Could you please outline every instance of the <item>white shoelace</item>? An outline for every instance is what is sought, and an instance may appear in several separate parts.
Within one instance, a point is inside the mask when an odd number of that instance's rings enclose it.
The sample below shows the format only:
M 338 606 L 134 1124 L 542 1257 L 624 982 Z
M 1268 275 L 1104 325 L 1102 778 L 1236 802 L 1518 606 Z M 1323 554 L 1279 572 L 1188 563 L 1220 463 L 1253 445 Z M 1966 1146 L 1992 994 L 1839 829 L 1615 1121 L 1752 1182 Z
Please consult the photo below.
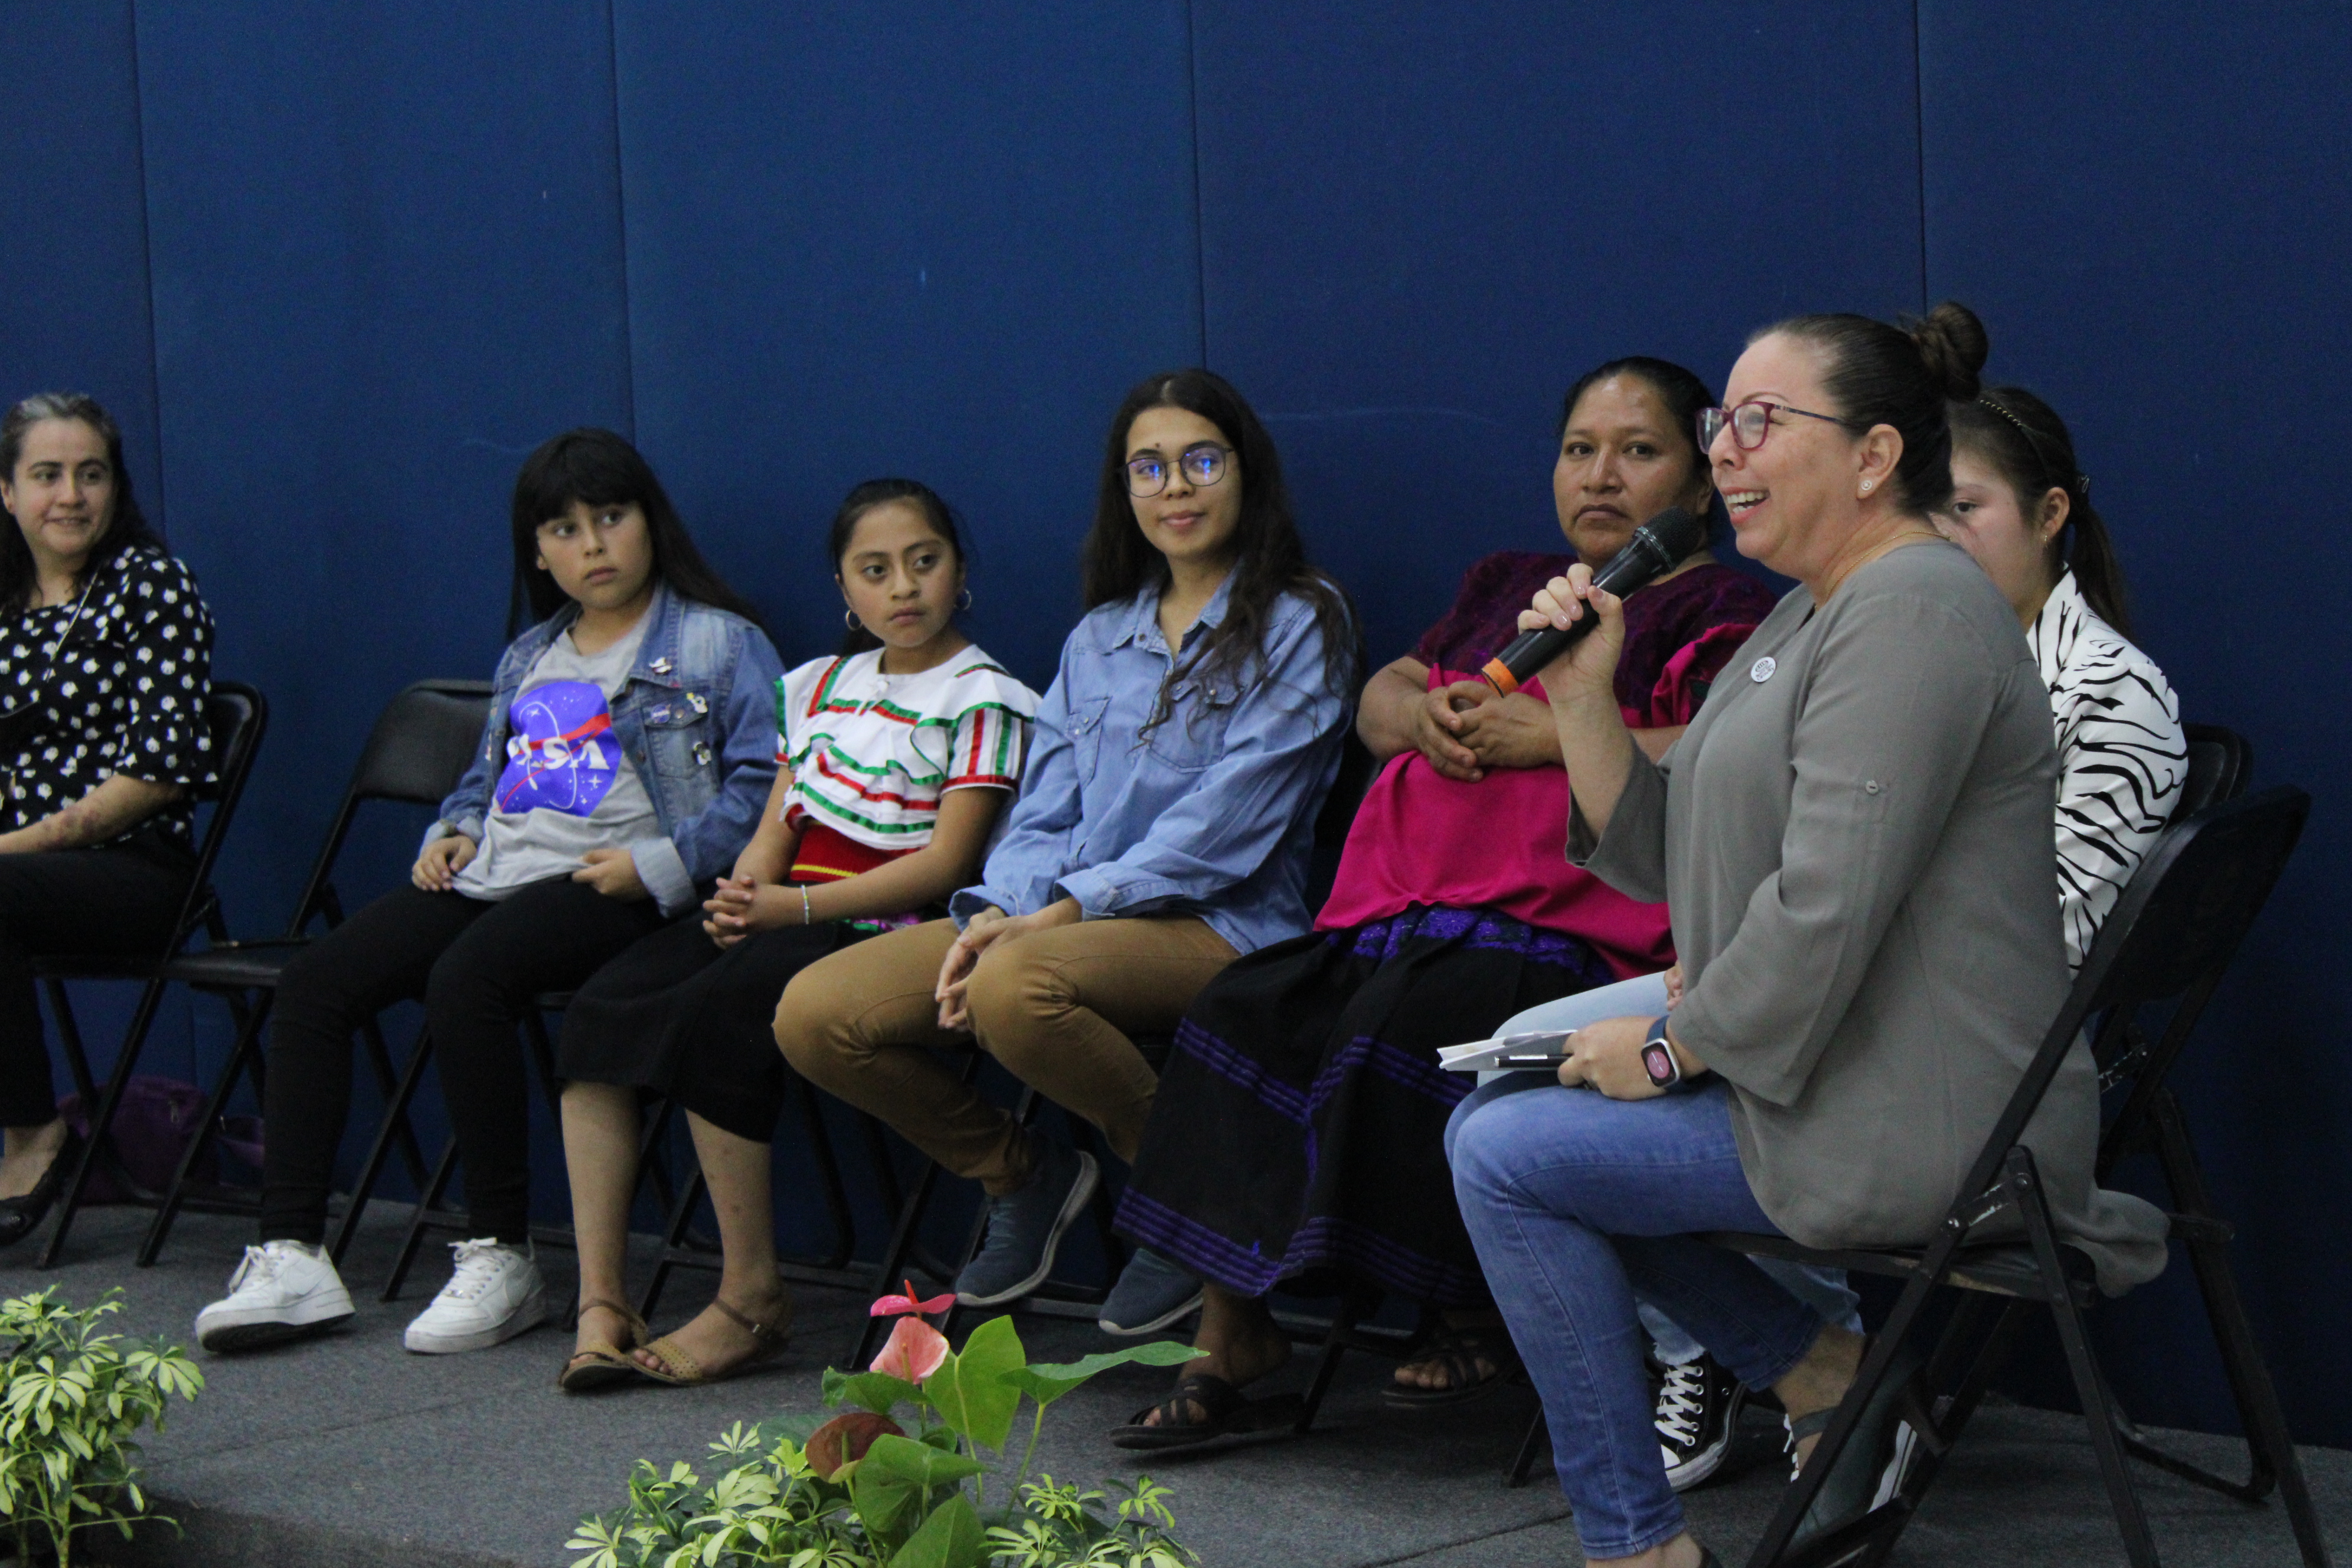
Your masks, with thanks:
M 1703 1359 L 1668 1367 L 1666 1379 L 1659 1399 L 1655 1428 L 1664 1436 L 1679 1447 L 1689 1447 L 1700 1433 L 1699 1418 L 1705 1411 L 1706 1368 Z
M 467 1301 L 477 1300 L 501 1273 L 505 1258 L 518 1251 L 488 1238 L 462 1241 L 451 1244 L 455 1257 L 453 1277 L 439 1294 L 438 1300 Z
M 262 1246 L 249 1245 L 245 1248 L 243 1257 L 229 1283 L 227 1300 L 232 1301 L 250 1288 L 259 1289 L 272 1284 L 275 1279 L 275 1259 Z

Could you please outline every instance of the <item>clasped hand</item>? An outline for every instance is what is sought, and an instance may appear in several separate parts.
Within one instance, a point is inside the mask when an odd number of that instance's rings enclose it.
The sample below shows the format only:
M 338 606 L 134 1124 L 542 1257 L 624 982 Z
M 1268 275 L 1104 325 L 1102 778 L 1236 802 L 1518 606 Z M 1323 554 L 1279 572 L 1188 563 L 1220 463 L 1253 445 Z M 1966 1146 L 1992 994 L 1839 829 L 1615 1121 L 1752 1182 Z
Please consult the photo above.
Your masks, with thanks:
M 708 915 L 701 927 L 720 950 L 730 948 L 752 933 L 802 920 L 805 908 L 797 888 L 777 883 L 763 883 L 739 869 L 738 874 L 719 878 L 714 895 L 702 905 Z
M 1084 912 L 1075 900 L 1066 898 L 1034 913 L 1013 918 L 992 904 L 972 916 L 945 954 L 935 988 L 940 1029 L 951 1033 L 964 1032 L 970 1028 L 967 990 L 982 953 L 996 943 L 1035 931 L 1079 922 Z
M 1559 740 L 1545 705 L 1521 692 L 1504 698 L 1480 679 L 1458 682 L 1426 692 L 1412 710 L 1412 735 L 1416 747 L 1443 777 L 1475 783 L 1490 768 L 1530 768 L 1559 763 Z

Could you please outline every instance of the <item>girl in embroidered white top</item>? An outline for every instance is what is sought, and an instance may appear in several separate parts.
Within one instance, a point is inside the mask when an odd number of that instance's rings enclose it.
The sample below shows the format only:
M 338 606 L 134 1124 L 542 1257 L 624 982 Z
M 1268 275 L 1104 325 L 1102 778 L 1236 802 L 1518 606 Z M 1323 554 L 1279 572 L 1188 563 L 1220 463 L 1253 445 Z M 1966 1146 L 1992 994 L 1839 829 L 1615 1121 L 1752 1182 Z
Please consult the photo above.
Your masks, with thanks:
M 804 967 L 875 931 L 916 920 L 971 880 L 1021 774 L 1037 697 L 963 637 L 952 617 L 968 601 L 963 548 L 951 511 L 931 489 L 912 480 L 878 479 L 856 488 L 837 513 L 827 542 L 853 634 L 843 654 L 804 664 L 777 681 L 778 774 L 755 836 L 703 907 L 705 918 L 682 921 L 642 942 L 596 973 L 567 1009 L 557 1058 L 582 1283 L 577 1342 L 560 1384 L 572 1392 L 638 1377 L 677 1385 L 715 1381 L 772 1358 L 782 1348 L 793 1308 L 777 1277 L 770 1188 L 770 1142 L 782 1108 L 786 1074 L 771 1024 L 784 985 Z M 657 1090 L 684 1108 L 719 1221 L 724 1262 L 716 1298 L 699 1317 L 657 1340 L 624 1303 L 627 1219 L 635 1183 L 641 1089 Z
M 2187 775 L 2187 750 L 2175 696 L 2158 666 L 2128 639 L 2124 576 L 2064 423 L 2041 398 L 2021 387 L 1994 387 L 1951 409 L 1953 500 L 1937 526 L 1979 562 L 2017 611 L 2049 689 L 2062 771 L 2055 817 L 2058 883 L 2069 967 L 2078 969 L 2105 918 L 2173 810 Z
M 778 762 L 793 777 L 783 823 L 800 829 L 790 880 L 810 886 L 865 873 L 930 840 L 947 794 L 973 787 L 1014 790 L 1037 698 L 980 649 L 968 646 L 938 666 L 908 674 L 885 668 L 883 647 L 814 660 L 789 672 L 780 682 Z M 910 910 L 851 922 L 869 931 L 915 923 L 919 916 Z

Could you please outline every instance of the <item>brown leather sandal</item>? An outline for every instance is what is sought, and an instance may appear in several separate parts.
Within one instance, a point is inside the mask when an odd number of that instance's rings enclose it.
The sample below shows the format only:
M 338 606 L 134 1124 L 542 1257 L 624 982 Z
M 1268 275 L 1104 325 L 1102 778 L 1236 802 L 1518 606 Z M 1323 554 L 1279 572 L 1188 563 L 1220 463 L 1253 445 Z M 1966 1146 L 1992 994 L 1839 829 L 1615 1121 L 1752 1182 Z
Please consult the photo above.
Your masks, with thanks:
M 742 1374 L 777 1358 L 788 1345 L 794 1308 L 790 1297 L 785 1297 L 779 1322 L 757 1322 L 721 1299 L 715 1298 L 711 1305 L 751 1334 L 759 1348 L 736 1365 L 717 1373 L 705 1373 L 696 1360 L 667 1334 L 641 1347 L 662 1364 L 658 1371 L 632 1361 L 633 1371 L 652 1381 L 674 1386 L 694 1386 L 722 1382 Z
M 628 1379 L 642 1371 L 627 1353 L 644 1343 L 651 1330 L 643 1318 L 626 1305 L 604 1299 L 593 1299 L 580 1303 L 579 1312 L 601 1309 L 620 1315 L 628 1326 L 627 1343 L 619 1345 L 593 1343 L 572 1354 L 560 1373 L 556 1383 L 562 1391 L 575 1394 L 607 1387 Z

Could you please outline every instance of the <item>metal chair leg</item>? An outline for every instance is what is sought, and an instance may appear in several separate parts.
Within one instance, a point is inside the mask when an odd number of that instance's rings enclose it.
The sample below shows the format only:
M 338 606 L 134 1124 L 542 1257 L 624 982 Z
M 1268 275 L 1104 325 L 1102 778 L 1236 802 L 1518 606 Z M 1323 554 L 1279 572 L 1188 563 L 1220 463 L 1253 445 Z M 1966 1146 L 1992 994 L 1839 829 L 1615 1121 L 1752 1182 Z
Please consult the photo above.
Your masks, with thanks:
M 397 1299 L 407 1274 L 420 1250 L 425 1231 L 431 1227 L 457 1163 L 457 1143 L 453 1136 L 446 1143 L 428 1185 L 422 1194 L 394 1268 L 379 1300 L 388 1302 Z
M 379 1018 L 371 1017 L 361 1028 L 362 1038 L 380 1093 L 388 1106 L 397 1091 L 399 1077 L 383 1036 Z M 413 1186 L 421 1189 L 429 1175 L 412 1127 L 404 1119 L 397 1124 L 399 1151 Z
M 195 1131 L 155 1212 L 134 1260 L 140 1268 L 152 1267 L 184 1203 L 193 1173 L 205 1152 L 214 1146 L 226 1104 L 257 1054 L 257 1038 L 270 1009 L 270 999 L 264 995 L 241 1024 Z
M 1506 1472 L 1503 1484 L 1507 1489 L 1517 1489 L 1528 1484 L 1536 1463 L 1549 1445 L 1547 1415 L 1539 1405 Z
M 96 1163 L 102 1157 L 113 1161 L 110 1141 L 113 1121 L 135 1068 L 166 984 L 159 976 L 146 984 L 113 1068 L 98 1104 L 89 1112 L 90 1131 L 80 1160 L 59 1199 L 58 1218 L 37 1266 L 45 1269 L 56 1264 L 73 1220 L 79 1208 Z M 123 1178 L 138 1200 L 158 1202 L 161 1196 L 138 1188 L 124 1172 Z
M 2184 1464 L 2135 1438 L 2126 1440 L 2133 1454 L 2194 1480 L 2256 1502 L 2275 1484 L 2306 1568 L 2326 1568 L 2329 1558 L 2305 1479 L 2264 1360 L 2248 1318 L 2223 1247 L 2210 1229 L 2191 1228 L 2185 1243 L 2248 1443 L 2251 1476 L 2242 1489 Z M 2158 1159 L 2181 1210 L 2188 1215 L 2215 1223 L 2218 1216 L 2177 1097 L 2168 1087 L 2151 1106 Z
M 390 1098 L 369 1153 L 352 1189 L 346 1212 L 330 1244 L 330 1258 L 340 1268 L 397 1139 L 415 1148 L 414 1131 L 407 1116 L 431 1054 L 430 1032 L 420 1026 L 408 1060 Z M 421 1205 L 433 1177 L 421 1173 L 415 1184 Z
M 1377 1295 L 1351 1284 L 1344 1289 L 1335 1310 L 1298 1416 L 1293 1426 L 1294 1433 L 1304 1434 L 1309 1431 L 1334 1378 L 1359 1320 L 1377 1303 Z
M 2030 1240 L 2040 1268 L 2057 1331 L 2090 1432 L 2091 1441 L 2133 1568 L 2158 1568 L 2158 1560 L 2151 1534 L 2131 1481 L 2126 1456 L 2102 1377 L 2092 1354 L 2079 1310 L 2075 1305 L 2031 1154 L 2021 1148 L 2011 1154 L 2011 1172 L 2027 1179 L 2017 1194 Z

